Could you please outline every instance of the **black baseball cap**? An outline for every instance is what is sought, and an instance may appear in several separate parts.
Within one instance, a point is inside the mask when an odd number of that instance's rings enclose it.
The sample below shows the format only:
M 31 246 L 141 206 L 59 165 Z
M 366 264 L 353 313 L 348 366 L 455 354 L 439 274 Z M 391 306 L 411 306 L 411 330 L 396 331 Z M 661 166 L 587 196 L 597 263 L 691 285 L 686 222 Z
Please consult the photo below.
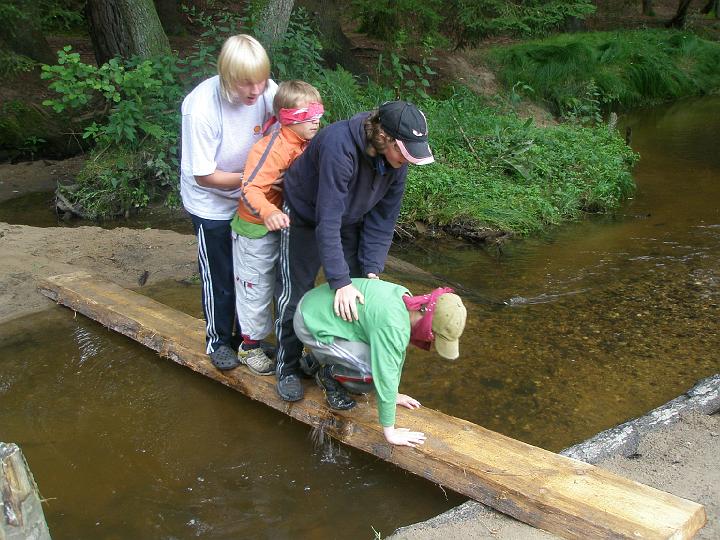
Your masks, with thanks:
M 435 161 L 428 143 L 428 128 L 425 116 L 414 104 L 404 101 L 391 101 L 383 103 L 379 108 L 379 121 L 384 131 L 395 139 L 402 154 L 409 162 L 419 165 L 429 164 Z

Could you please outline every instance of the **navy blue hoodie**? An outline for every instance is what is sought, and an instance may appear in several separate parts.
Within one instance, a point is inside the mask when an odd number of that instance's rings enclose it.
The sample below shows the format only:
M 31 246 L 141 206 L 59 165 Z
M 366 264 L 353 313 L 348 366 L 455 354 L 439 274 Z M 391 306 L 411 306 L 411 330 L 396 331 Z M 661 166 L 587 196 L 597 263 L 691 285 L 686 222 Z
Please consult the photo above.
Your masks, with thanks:
M 363 123 L 371 113 L 363 112 L 348 120 L 336 122 L 320 130 L 307 147 L 286 172 L 284 180 L 284 199 L 292 211 L 291 219 L 299 220 L 299 225 L 314 226 L 321 261 L 327 281 L 334 290 L 351 283 L 348 266 L 344 259 L 340 232 L 341 226 L 362 223 L 358 256 L 364 277 L 369 273 L 380 274 L 384 267 L 402 201 L 408 164 L 396 169 L 392 168 L 382 156 L 372 157 L 365 152 L 367 144 Z

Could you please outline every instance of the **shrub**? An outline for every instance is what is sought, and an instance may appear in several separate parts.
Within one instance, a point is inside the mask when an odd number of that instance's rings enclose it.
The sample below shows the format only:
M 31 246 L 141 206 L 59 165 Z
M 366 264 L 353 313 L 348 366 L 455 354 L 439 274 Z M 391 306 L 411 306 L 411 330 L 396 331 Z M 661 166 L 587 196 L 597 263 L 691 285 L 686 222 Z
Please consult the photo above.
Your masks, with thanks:
M 395 43 L 400 35 L 411 44 L 417 44 L 427 37 L 440 34 L 453 41 L 456 47 L 477 44 L 481 39 L 490 35 L 507 34 L 525 37 L 543 35 L 562 27 L 569 18 L 581 19 L 596 10 L 591 0 L 525 0 L 521 1 L 493 0 L 452 0 L 448 1 L 432 0 L 353 0 L 353 14 L 360 22 L 360 30 L 376 37 Z
M 592 99 L 597 101 L 598 108 L 605 110 L 615 107 L 632 107 L 675 98 L 712 92 L 720 87 L 720 44 L 706 41 L 688 32 L 654 30 L 571 34 L 490 50 L 489 57 L 506 86 L 525 85 L 534 91 L 528 97 L 542 99 L 558 116 L 573 116 L 579 108 L 590 107 Z
M 43 103 L 59 113 L 68 109 L 75 110 L 79 128 L 83 129 L 83 138 L 92 140 L 95 146 L 88 167 L 99 155 L 119 153 L 125 157 L 116 161 L 104 159 L 100 160 L 107 169 L 104 174 L 93 174 L 86 177 L 81 192 L 67 193 L 71 197 L 78 197 L 78 203 L 85 208 L 98 209 L 91 214 L 99 216 L 105 210 L 113 215 L 127 213 L 132 207 L 143 206 L 149 201 L 149 194 L 159 192 L 158 188 L 171 189 L 177 184 L 177 154 L 179 115 L 179 103 L 185 91 L 179 81 L 181 70 L 175 57 L 169 56 L 147 59 L 133 58 L 126 62 L 113 59 L 99 67 L 81 63 L 79 55 L 68 46 L 58 52 L 58 65 L 43 67 L 42 77 L 51 81 L 49 86 L 61 96 L 56 99 L 47 100 Z M 119 207 L 105 204 L 106 193 L 115 192 Z M 92 203 L 93 181 L 99 201 Z
M 636 157 L 615 131 L 603 126 L 590 128 L 571 125 L 542 128 L 533 125 L 532 120 L 522 120 L 513 115 L 501 114 L 485 107 L 481 100 L 465 91 L 459 91 L 452 99 L 424 102 L 423 109 L 427 114 L 436 165 L 411 168 L 402 213 L 403 221 L 420 220 L 441 225 L 463 224 L 472 228 L 491 227 L 525 234 L 538 232 L 549 226 L 577 218 L 584 212 L 612 210 L 635 188 L 630 172 Z

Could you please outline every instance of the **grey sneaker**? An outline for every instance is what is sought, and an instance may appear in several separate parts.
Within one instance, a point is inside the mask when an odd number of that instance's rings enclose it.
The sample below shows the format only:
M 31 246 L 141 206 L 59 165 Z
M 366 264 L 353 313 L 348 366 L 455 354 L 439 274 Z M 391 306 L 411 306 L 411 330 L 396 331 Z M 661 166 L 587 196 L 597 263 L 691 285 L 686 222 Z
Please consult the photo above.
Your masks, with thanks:
M 275 370 L 275 363 L 267 355 L 263 349 L 259 347 L 248 350 L 244 350 L 241 346 L 238 352 L 238 358 L 241 364 L 246 365 L 250 371 L 258 375 L 264 376 L 274 374 Z
M 285 401 L 293 402 L 302 399 L 304 395 L 304 391 L 302 383 L 298 375 L 292 374 L 281 376 L 280 377 L 277 382 L 276 388 L 279 396 Z

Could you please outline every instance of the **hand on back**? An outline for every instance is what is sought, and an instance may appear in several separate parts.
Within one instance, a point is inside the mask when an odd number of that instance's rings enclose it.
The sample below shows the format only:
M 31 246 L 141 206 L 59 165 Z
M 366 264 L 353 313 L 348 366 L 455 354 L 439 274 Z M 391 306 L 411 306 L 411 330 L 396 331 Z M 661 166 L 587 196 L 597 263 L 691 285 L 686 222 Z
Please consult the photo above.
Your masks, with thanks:
M 349 284 L 336 290 L 334 301 L 334 312 L 336 316 L 340 316 L 344 320 L 350 322 L 359 320 L 357 305 L 357 301 L 364 305 L 364 296 L 353 284 Z

